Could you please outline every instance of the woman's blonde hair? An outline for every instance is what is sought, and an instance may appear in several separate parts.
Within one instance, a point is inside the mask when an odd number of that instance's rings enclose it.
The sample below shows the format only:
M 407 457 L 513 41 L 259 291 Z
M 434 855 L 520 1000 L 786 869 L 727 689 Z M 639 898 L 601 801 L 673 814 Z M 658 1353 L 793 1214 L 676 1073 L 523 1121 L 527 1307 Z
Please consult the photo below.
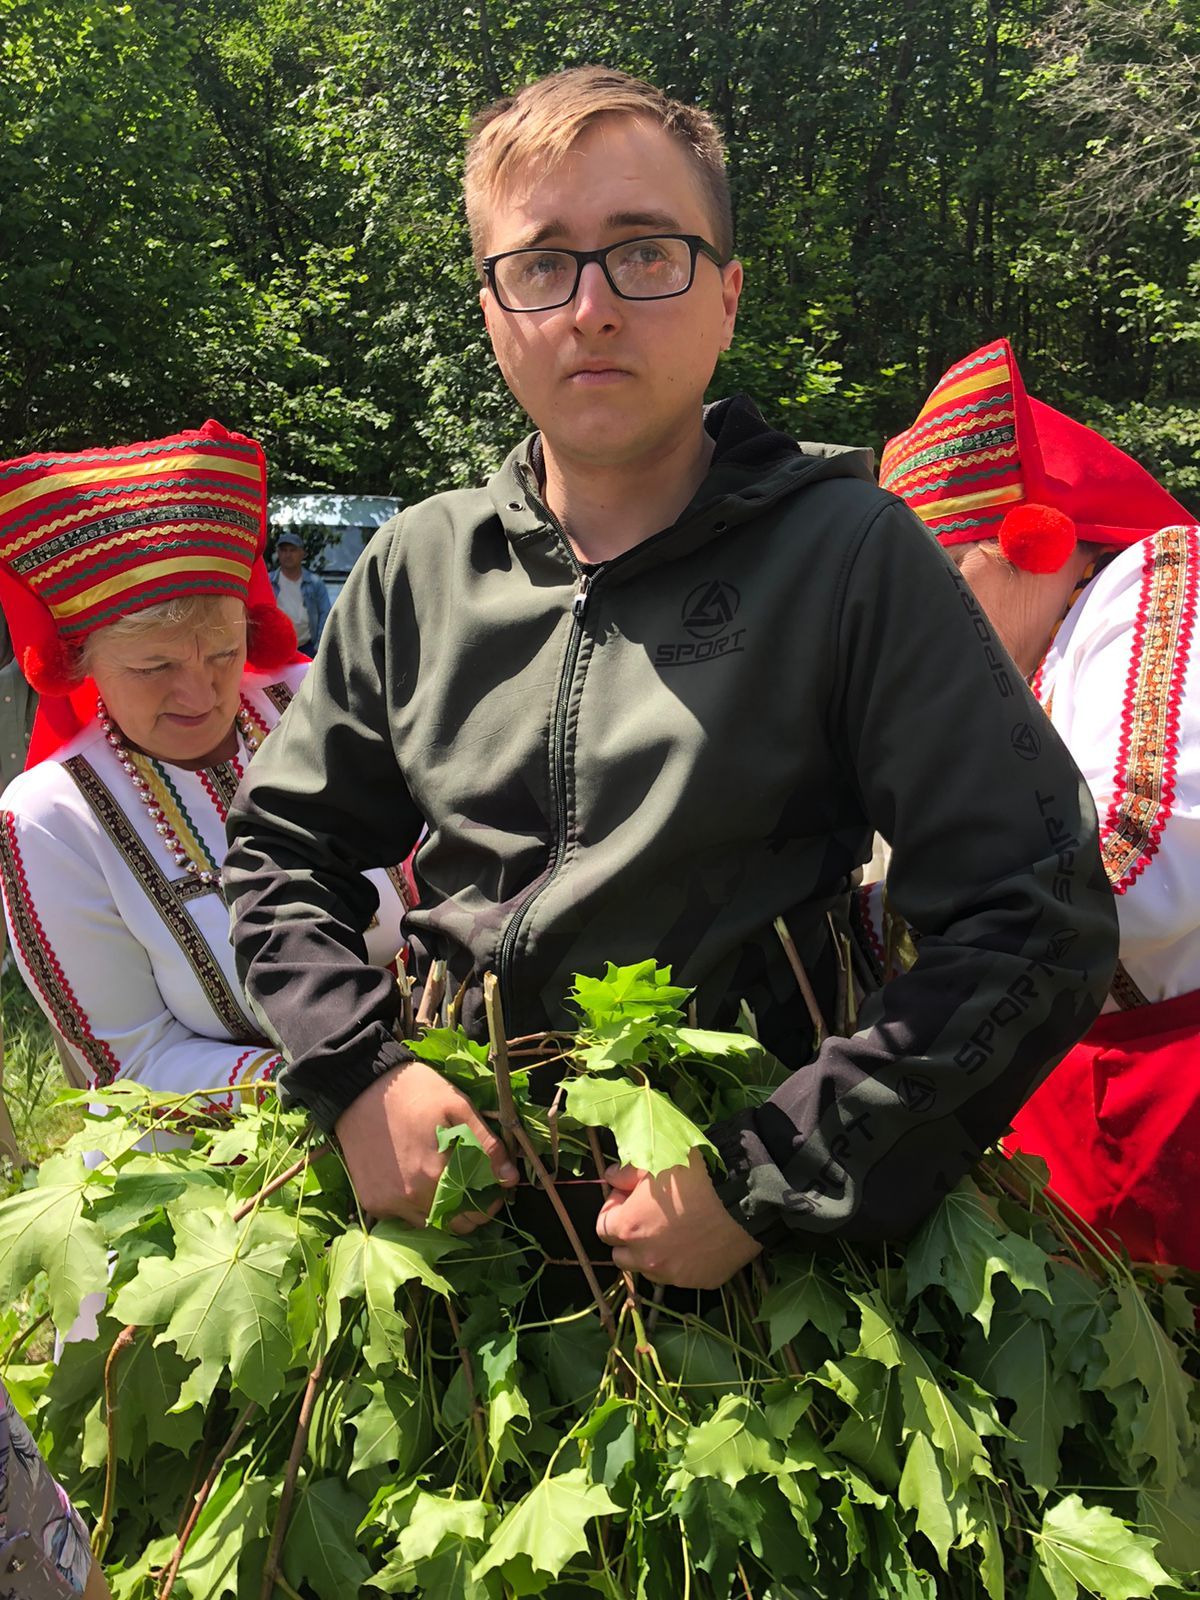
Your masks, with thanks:
M 732 211 L 723 140 L 714 119 L 704 110 L 668 98 L 654 86 L 614 69 L 586 65 L 545 77 L 486 107 L 473 121 L 467 147 L 464 194 L 476 266 L 485 254 L 485 230 L 487 207 L 514 171 L 529 168 L 542 177 L 558 166 L 585 130 L 604 116 L 642 117 L 660 127 L 680 143 L 695 167 L 712 214 L 713 244 L 725 261 L 733 254 Z
M 97 654 L 105 643 L 137 640 L 162 629 L 180 630 L 189 629 L 197 633 L 221 631 L 235 625 L 220 617 L 220 609 L 233 597 L 226 595 L 187 595 L 174 598 L 120 617 L 89 634 L 80 646 L 76 667 L 77 682 L 90 675 Z

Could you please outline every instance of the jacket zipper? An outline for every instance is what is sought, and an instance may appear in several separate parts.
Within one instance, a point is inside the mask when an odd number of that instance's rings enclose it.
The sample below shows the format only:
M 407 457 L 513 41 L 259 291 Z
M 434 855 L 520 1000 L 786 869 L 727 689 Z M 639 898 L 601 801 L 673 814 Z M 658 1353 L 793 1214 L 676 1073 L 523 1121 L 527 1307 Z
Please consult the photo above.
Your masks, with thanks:
M 587 573 L 581 569 L 563 529 L 547 508 L 543 508 L 576 569 L 577 583 L 571 602 L 572 628 L 558 685 L 554 711 L 552 760 L 556 791 L 555 830 L 547 869 L 529 889 L 510 917 L 497 952 L 497 965 L 502 1005 L 506 1016 L 513 1016 L 512 975 L 517 940 L 530 910 L 556 874 L 564 847 L 568 820 L 566 794 L 567 761 L 566 740 L 567 713 L 583 634 L 583 623 L 591 591 L 603 568 Z

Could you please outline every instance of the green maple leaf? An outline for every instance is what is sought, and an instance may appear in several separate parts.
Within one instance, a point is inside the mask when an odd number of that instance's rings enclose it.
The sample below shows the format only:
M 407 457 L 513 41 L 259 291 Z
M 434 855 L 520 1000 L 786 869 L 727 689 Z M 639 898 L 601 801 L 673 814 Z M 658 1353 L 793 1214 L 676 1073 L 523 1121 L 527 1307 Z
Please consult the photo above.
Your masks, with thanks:
M 535 1571 L 557 1578 L 571 1559 L 588 1548 L 588 1524 L 598 1516 L 620 1513 L 622 1509 L 603 1486 L 590 1483 L 583 1468 L 576 1468 L 553 1477 L 544 1478 L 505 1516 L 485 1552 L 476 1563 L 472 1575 L 478 1580 L 493 1570 L 503 1572 L 512 1563 L 520 1570 L 526 1563 Z
M 925 1223 L 907 1250 L 908 1293 L 912 1299 L 932 1284 L 943 1285 L 960 1312 L 975 1318 L 987 1334 L 994 1305 L 992 1285 L 996 1274 L 1006 1275 L 1018 1290 L 1033 1291 L 1048 1299 L 1047 1270 L 1048 1258 L 1035 1243 L 1006 1229 L 994 1206 L 971 1181 L 965 1180 L 949 1195 Z
M 340 1302 L 346 1298 L 365 1298 L 368 1320 L 368 1340 L 363 1352 L 370 1366 L 406 1365 L 405 1331 L 408 1323 L 395 1306 L 396 1292 L 404 1282 L 419 1281 L 438 1294 L 449 1296 L 452 1287 L 436 1269 L 435 1263 L 458 1247 L 457 1239 L 434 1230 L 415 1230 L 395 1221 L 380 1222 L 370 1233 L 354 1228 L 336 1237 L 330 1252 L 330 1283 L 325 1336 L 331 1342 L 341 1325 Z
M 292 1354 L 288 1327 L 285 1270 L 293 1247 L 282 1216 L 261 1211 L 239 1229 L 228 1212 L 207 1208 L 190 1208 L 171 1214 L 176 1246 L 174 1258 L 152 1257 L 141 1260 L 136 1276 L 118 1293 L 112 1311 L 121 1321 L 142 1326 L 165 1326 L 157 1342 L 170 1342 L 184 1360 L 199 1363 L 185 1391 L 188 1399 L 206 1400 L 227 1367 L 241 1391 L 267 1407 L 280 1391 Z
M 716 1478 L 734 1489 L 750 1474 L 777 1476 L 781 1469 L 781 1453 L 767 1419 L 759 1407 L 740 1395 L 725 1395 L 711 1416 L 688 1431 L 681 1453 L 678 1467 L 668 1486 L 684 1486 L 688 1478 Z
M 899 1376 L 895 1368 L 885 1368 L 868 1358 L 846 1355 L 837 1362 L 827 1361 L 821 1371 L 822 1379 L 850 1409 L 851 1414 L 841 1425 L 829 1445 L 830 1452 L 845 1457 L 863 1470 L 871 1480 L 892 1491 L 898 1486 L 902 1471 L 899 1448 L 903 1423 Z
M 577 1039 L 573 1055 L 590 1072 L 618 1071 L 625 1067 L 646 1062 L 650 1053 L 649 1046 L 658 1034 L 658 1025 L 654 1018 L 624 1017 L 618 1016 L 612 1020 L 592 1026 Z
M 370 1565 L 353 1543 L 353 1533 L 362 1521 L 368 1503 L 333 1477 L 302 1480 L 296 1495 L 283 1547 L 283 1566 L 285 1577 L 295 1588 L 308 1587 L 322 1600 L 341 1600 L 360 1594 L 371 1573 Z
M 90 1202 L 109 1193 L 109 1186 L 89 1172 L 78 1155 L 61 1155 L 44 1162 L 39 1171 L 37 1185 L 0 1202 L 0 1300 L 7 1305 L 18 1299 L 38 1272 L 44 1271 L 48 1278 L 51 1316 L 56 1327 L 65 1332 L 74 1322 L 85 1295 L 107 1289 L 108 1271 L 104 1236 L 95 1222 L 84 1213 Z
M 517 1423 L 529 1423 L 531 1419 L 529 1402 L 520 1388 L 516 1332 L 511 1329 L 505 1329 L 493 1335 L 480 1344 L 478 1353 L 480 1370 L 486 1387 L 488 1445 L 493 1452 L 499 1454 L 509 1432 Z
M 1184 1464 L 1195 1448 L 1197 1431 L 1188 1410 L 1192 1384 L 1181 1366 L 1178 1350 L 1166 1336 L 1135 1284 L 1123 1281 L 1117 1285 L 1117 1304 L 1107 1331 L 1099 1338 L 1108 1359 L 1102 1382 L 1106 1390 L 1114 1391 L 1127 1383 L 1137 1383 L 1143 1392 L 1129 1409 L 1130 1455 L 1135 1462 L 1154 1461 L 1160 1486 L 1169 1493 L 1184 1475 Z
M 1084 1420 L 1079 1391 L 1073 1375 L 1054 1371 L 1052 1356 L 1054 1332 L 1046 1323 L 1021 1315 L 1007 1314 L 996 1324 L 985 1348 L 980 1376 L 991 1391 L 1015 1402 L 1016 1409 L 1010 1425 L 1017 1438 L 1008 1447 L 1040 1500 L 1058 1483 L 1060 1475 L 1060 1446 L 1065 1429 Z
M 408 1564 L 415 1564 L 439 1554 L 447 1539 L 483 1541 L 488 1517 L 488 1505 L 480 1499 L 452 1499 L 422 1491 L 418 1492 L 407 1523 L 397 1542 L 398 1558 Z
M 1182 1483 L 1169 1495 L 1152 1486 L 1143 1489 L 1138 1496 L 1138 1522 L 1157 1542 L 1157 1555 L 1174 1570 L 1181 1573 L 1200 1573 L 1200 1484 Z
M 671 986 L 671 968 L 659 968 L 653 959 L 620 967 L 607 962 L 603 978 L 576 975 L 570 999 L 583 1014 L 589 1026 L 594 1027 L 615 1015 L 650 1015 L 674 1022 L 690 995 L 691 990 Z
M 391 1374 L 386 1381 L 378 1379 L 363 1383 L 361 1387 L 368 1397 L 366 1404 L 356 1411 L 346 1411 L 345 1420 L 354 1430 L 354 1447 L 351 1466 L 352 1474 L 379 1466 L 387 1466 L 398 1480 L 419 1467 L 432 1442 L 432 1421 L 428 1393 L 410 1379 Z
M 1103 1600 L 1145 1600 L 1171 1581 L 1155 1557 L 1153 1541 L 1131 1530 L 1127 1524 L 1104 1507 L 1088 1506 L 1074 1493 L 1046 1510 L 1040 1531 L 1034 1533 L 1035 1556 L 1033 1573 L 1044 1581 L 1055 1600 L 1074 1600 L 1080 1591 Z
M 689 1481 L 673 1507 L 687 1535 L 692 1559 L 699 1568 L 708 1574 L 717 1592 L 727 1592 L 736 1572 L 741 1547 L 755 1547 L 764 1515 L 760 1487 L 750 1486 L 735 1491 L 719 1479 L 703 1478 Z
M 654 1174 L 688 1162 L 693 1148 L 716 1149 L 698 1126 L 680 1112 L 668 1098 L 645 1083 L 597 1077 L 583 1077 L 572 1080 L 567 1089 L 566 1102 L 568 1114 L 584 1125 L 611 1129 L 615 1137 L 620 1161 Z
M 772 1261 L 773 1284 L 762 1300 L 757 1318 L 768 1325 L 770 1353 L 775 1354 L 809 1324 L 816 1326 L 836 1349 L 849 1317 L 849 1308 L 844 1294 L 822 1271 L 811 1256 L 804 1258 L 777 1255 Z
M 981 1437 L 959 1408 L 957 1400 L 938 1379 L 919 1348 L 903 1335 L 897 1335 L 901 1357 L 900 1386 L 907 1431 L 926 1433 L 939 1452 L 953 1491 L 964 1490 L 973 1480 L 992 1477 L 990 1462 Z
M 899 1484 L 898 1495 L 901 1506 L 916 1513 L 916 1528 L 929 1539 L 943 1568 L 947 1565 L 949 1550 L 956 1536 L 956 1518 L 955 1495 L 930 1438 L 925 1433 L 915 1433 L 910 1440 Z
M 860 1311 L 860 1337 L 854 1355 L 875 1361 L 890 1369 L 899 1367 L 903 1359 L 901 1339 L 892 1313 L 877 1290 L 866 1294 L 851 1294 L 850 1298 Z
M 223 1595 L 239 1596 L 238 1562 L 245 1547 L 268 1534 L 268 1508 L 272 1494 L 272 1484 L 265 1478 L 246 1479 L 243 1459 L 227 1463 L 222 1476 L 202 1512 L 178 1573 L 189 1594 L 209 1600 L 219 1600 Z
M 461 1211 L 485 1211 L 495 1197 L 493 1192 L 498 1186 L 493 1167 L 476 1134 L 464 1123 L 438 1129 L 438 1150 L 449 1152 L 448 1160 L 439 1178 L 428 1215 L 428 1226 L 442 1229 Z

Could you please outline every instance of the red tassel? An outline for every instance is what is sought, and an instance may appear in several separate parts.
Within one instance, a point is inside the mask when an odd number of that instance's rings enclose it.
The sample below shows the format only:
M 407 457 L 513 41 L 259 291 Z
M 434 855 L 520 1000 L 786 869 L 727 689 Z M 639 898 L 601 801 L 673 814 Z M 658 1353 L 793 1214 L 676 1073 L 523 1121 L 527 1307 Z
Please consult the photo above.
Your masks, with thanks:
M 29 684 L 40 696 L 67 696 L 75 686 L 75 679 L 69 654 L 61 638 L 56 635 L 48 639 L 44 645 L 31 644 L 26 647 L 22 659 L 22 672 Z
M 1027 503 L 1015 508 L 1006 515 L 999 530 L 1000 551 L 1012 565 L 1022 570 L 1037 574 L 1051 573 L 1060 570 L 1076 547 L 1075 522 L 1061 510 L 1043 504 Z
M 277 605 L 260 604 L 251 606 L 248 611 L 248 649 L 247 658 L 250 665 L 264 671 L 276 670 L 296 659 L 297 639 L 293 623 Z

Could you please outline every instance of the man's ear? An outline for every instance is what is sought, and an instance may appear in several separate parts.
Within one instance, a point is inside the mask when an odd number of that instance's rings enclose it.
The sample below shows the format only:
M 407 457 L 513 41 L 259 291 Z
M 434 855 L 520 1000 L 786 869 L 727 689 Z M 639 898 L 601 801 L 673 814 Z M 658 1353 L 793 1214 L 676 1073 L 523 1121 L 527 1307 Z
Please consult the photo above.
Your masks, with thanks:
M 742 264 L 736 259 L 726 264 L 722 271 L 722 295 L 724 310 L 723 349 L 727 350 L 732 342 L 737 311 L 744 280 Z
M 492 318 L 495 308 L 491 293 L 486 283 L 480 287 L 479 300 L 489 338 L 493 337 Z

